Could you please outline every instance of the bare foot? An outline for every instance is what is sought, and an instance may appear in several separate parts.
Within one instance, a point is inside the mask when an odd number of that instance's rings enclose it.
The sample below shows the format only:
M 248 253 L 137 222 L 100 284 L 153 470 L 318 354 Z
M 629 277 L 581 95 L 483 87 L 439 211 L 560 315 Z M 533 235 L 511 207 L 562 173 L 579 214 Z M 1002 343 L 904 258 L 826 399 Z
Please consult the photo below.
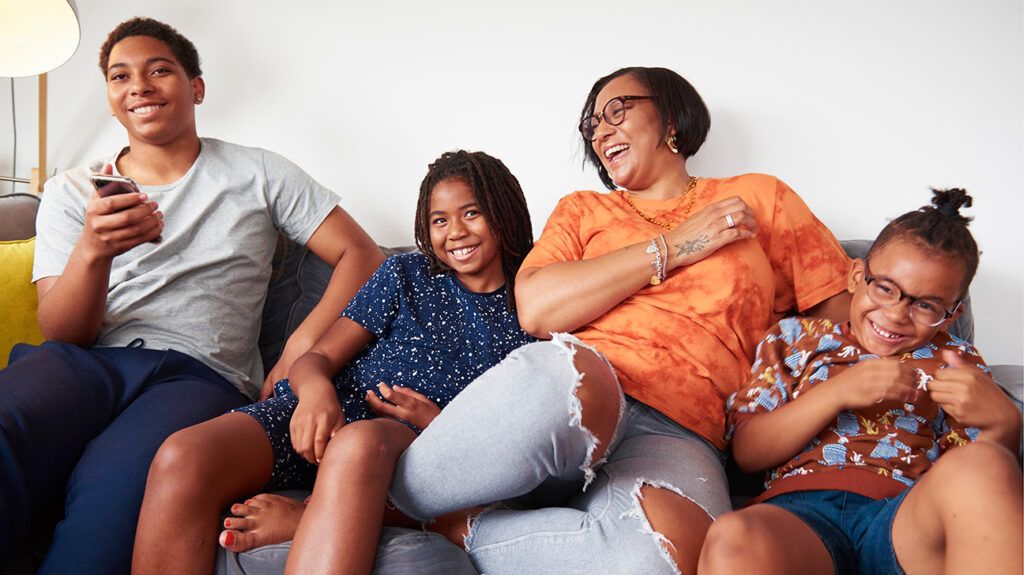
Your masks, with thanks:
M 219 537 L 220 545 L 226 549 L 238 553 L 266 545 L 292 540 L 306 506 L 306 502 L 283 496 L 268 494 L 260 494 L 242 503 L 232 505 L 230 512 L 235 516 L 224 519 L 224 528 Z

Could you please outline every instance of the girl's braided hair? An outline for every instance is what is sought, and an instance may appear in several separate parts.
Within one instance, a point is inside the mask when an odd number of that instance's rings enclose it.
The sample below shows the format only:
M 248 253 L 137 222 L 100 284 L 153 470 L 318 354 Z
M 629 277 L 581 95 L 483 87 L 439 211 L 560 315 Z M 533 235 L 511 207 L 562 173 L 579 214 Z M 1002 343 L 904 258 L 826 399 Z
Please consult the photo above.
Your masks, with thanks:
M 444 180 L 453 178 L 462 181 L 470 187 L 483 216 L 496 239 L 501 256 L 509 309 L 515 311 L 514 280 L 521 264 L 532 247 L 533 241 L 532 227 L 525 197 L 517 179 L 501 161 L 485 153 L 459 150 L 445 153 L 429 165 L 427 174 L 421 184 L 415 219 L 415 238 L 417 247 L 429 258 L 432 272 L 439 273 L 451 271 L 434 253 L 430 239 L 430 200 L 434 187 Z

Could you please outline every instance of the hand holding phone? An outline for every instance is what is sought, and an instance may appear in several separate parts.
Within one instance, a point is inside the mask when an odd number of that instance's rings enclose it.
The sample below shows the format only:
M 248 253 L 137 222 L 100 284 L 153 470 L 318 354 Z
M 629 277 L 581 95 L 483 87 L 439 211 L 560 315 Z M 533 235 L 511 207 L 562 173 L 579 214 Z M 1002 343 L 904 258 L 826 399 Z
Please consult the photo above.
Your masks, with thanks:
M 141 193 L 137 184 L 131 177 L 100 173 L 90 173 L 90 180 L 97 191 L 98 195 L 104 198 L 129 193 Z M 157 244 L 161 243 L 162 239 L 161 235 L 150 241 L 150 243 Z

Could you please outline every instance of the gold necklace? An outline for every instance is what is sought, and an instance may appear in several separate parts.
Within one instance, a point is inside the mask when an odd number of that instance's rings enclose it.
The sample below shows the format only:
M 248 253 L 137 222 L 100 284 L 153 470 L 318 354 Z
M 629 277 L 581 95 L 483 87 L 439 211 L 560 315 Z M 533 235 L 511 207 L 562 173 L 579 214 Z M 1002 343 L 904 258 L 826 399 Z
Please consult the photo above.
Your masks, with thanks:
M 666 222 L 662 222 L 655 217 L 650 216 L 646 214 L 637 207 L 630 197 L 628 192 L 625 192 L 624 196 L 629 206 L 646 221 L 652 224 L 657 225 L 669 231 L 677 224 L 681 221 L 687 218 L 695 199 L 696 195 L 691 193 L 698 182 L 699 178 L 691 176 L 686 189 L 675 206 L 666 212 L 666 214 L 674 212 L 682 205 L 689 195 L 689 199 L 681 216 L 677 218 L 670 219 Z

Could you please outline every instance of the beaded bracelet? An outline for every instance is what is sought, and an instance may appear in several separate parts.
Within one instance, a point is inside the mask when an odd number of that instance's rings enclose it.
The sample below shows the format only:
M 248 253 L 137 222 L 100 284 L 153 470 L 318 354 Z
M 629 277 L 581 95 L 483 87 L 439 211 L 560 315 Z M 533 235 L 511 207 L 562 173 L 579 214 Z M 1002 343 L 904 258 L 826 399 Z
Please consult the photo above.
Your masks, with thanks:
M 646 253 L 653 254 L 655 255 L 653 264 L 657 273 L 651 277 L 649 284 L 653 286 L 659 285 L 662 281 L 664 277 L 664 269 L 662 263 L 662 257 L 661 248 L 658 243 L 657 238 L 653 238 L 650 242 L 650 244 L 646 250 Z

